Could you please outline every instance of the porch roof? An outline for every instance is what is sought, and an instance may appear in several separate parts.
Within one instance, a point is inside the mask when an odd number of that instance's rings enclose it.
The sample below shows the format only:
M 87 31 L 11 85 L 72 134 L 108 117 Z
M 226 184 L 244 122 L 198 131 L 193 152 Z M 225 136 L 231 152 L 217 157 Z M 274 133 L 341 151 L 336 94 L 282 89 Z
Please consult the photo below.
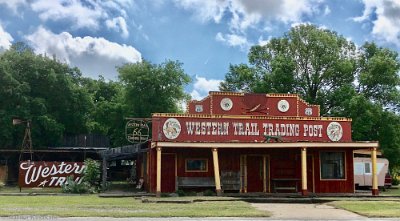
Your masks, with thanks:
M 253 142 L 255 143 L 223 142 L 151 142 L 151 148 L 159 147 L 172 148 L 247 148 L 251 149 L 260 148 L 313 148 L 319 148 L 323 149 L 330 148 L 353 148 L 358 149 L 379 148 L 379 143 L 375 141 L 368 142 L 287 142 L 259 143 Z

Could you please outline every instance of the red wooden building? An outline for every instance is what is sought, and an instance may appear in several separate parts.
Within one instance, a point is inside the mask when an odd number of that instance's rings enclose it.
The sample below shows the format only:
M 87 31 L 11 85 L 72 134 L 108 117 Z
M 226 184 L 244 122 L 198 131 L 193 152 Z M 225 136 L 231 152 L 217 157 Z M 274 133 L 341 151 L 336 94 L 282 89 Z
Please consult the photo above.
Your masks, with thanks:
M 311 193 L 354 193 L 353 160 L 353 151 L 357 149 L 370 149 L 376 174 L 376 158 L 377 142 L 353 142 L 351 136 L 351 119 L 338 117 L 321 117 L 319 106 L 309 104 L 296 95 L 286 94 L 252 94 L 225 92 L 210 92 L 209 96 L 200 101 L 190 101 L 187 114 L 175 114 L 155 113 L 152 118 L 152 140 L 142 172 L 147 174 L 144 184 L 148 190 L 158 195 L 162 192 L 174 192 L 179 189 L 192 188 L 214 188 L 219 195 L 227 191 L 272 193 L 277 192 L 299 192 L 304 195 Z M 378 194 L 376 175 L 374 177 L 373 196 Z

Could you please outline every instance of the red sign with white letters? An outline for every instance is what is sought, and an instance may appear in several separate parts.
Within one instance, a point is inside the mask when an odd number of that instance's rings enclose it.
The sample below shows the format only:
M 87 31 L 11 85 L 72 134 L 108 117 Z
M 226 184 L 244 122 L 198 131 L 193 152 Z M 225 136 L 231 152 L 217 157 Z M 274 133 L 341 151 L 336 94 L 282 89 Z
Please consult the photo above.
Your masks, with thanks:
M 67 177 L 72 176 L 74 181 L 79 183 L 82 181 L 83 173 L 85 166 L 83 162 L 50 162 L 38 161 L 40 162 L 32 161 L 22 161 L 19 166 L 19 187 L 59 187 L 66 183 Z
M 262 119 L 219 118 L 194 118 L 186 117 L 173 116 L 169 117 L 159 117 L 157 121 L 153 120 L 153 141 L 190 142 L 263 142 L 269 138 L 278 138 L 282 141 L 294 142 L 298 141 L 339 142 L 351 142 L 351 121 L 319 120 L 295 120 L 266 118 Z

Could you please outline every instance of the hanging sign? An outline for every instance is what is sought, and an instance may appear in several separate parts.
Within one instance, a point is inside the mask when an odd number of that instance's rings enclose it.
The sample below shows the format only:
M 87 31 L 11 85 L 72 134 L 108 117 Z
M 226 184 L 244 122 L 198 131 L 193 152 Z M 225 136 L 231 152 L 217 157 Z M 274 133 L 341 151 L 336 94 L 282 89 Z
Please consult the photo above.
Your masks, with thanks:
M 82 179 L 85 166 L 83 162 L 62 162 L 26 161 L 22 161 L 19 166 L 19 187 L 59 187 L 66 183 L 67 177 L 72 176 L 74 181 L 80 183 Z
M 137 120 L 131 119 L 133 120 L 129 120 L 126 124 L 125 131 L 126 139 L 131 143 L 139 143 L 147 141 L 149 138 L 150 132 L 148 124 L 148 121 L 141 120 Z

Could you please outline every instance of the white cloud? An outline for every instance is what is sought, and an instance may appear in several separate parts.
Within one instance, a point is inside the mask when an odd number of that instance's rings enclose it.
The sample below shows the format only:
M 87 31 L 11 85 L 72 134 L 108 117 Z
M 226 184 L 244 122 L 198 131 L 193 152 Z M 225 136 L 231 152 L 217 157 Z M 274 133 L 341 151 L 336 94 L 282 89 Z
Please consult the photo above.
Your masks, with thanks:
M 238 32 L 244 32 L 248 28 L 263 22 L 272 21 L 278 21 L 286 23 L 293 22 L 300 22 L 303 15 L 310 15 L 314 13 L 319 13 L 318 6 L 322 4 L 323 0 L 254 0 L 250 1 L 246 0 L 216 0 L 212 1 L 196 0 L 175 0 L 175 4 L 187 10 L 193 11 L 196 17 L 203 21 L 208 21 L 212 20 L 218 24 L 225 15 L 228 20 L 231 29 Z
M 233 47 L 237 46 L 241 48 L 242 50 L 246 50 L 250 47 L 250 43 L 247 41 L 246 37 L 237 35 L 235 34 L 225 34 L 225 35 L 219 32 L 216 36 L 215 39 L 228 45 Z
M 91 0 L 82 1 L 78 0 L 31 0 L 30 7 L 34 12 L 38 13 L 39 18 L 43 21 L 61 21 L 70 24 L 72 30 L 82 29 L 99 30 L 104 25 L 111 29 L 121 33 L 122 37 L 127 38 L 129 34 L 126 22 L 128 15 L 126 10 L 129 10 L 135 6 L 134 2 L 127 0 L 109 0 L 105 1 Z
M 0 52 L 4 50 L 5 50 L 9 49 L 12 44 L 13 39 L 11 35 L 3 29 L 2 25 L 0 23 Z
M 325 0 L 237 0 L 174 0 L 177 6 L 192 12 L 197 19 L 203 22 L 207 22 L 212 21 L 216 23 L 227 20 L 229 28 L 229 33 L 218 33 L 215 40 L 225 43 L 230 46 L 237 46 L 246 49 L 249 43 L 245 36 L 249 28 L 257 29 L 261 31 L 270 30 L 271 23 L 276 21 L 286 23 L 302 22 L 302 16 L 317 14 L 328 13 L 329 7 L 325 8 L 325 12 L 321 12 L 321 6 Z
M 400 1 L 396 0 L 363 0 L 364 5 L 365 7 L 362 16 L 353 18 L 354 21 L 359 22 L 372 22 L 372 33 L 374 37 L 385 42 L 394 44 L 398 47 L 400 47 Z M 372 21 L 371 18 L 377 18 Z
M 15 13 L 17 13 L 17 11 L 18 7 L 23 6 L 27 4 L 26 0 L 0 0 L 0 5 L 5 5 L 9 8 Z
M 54 20 L 52 21 L 67 20 L 72 21 L 73 27 L 78 28 L 90 28 L 97 29 L 99 26 L 99 19 L 105 15 L 102 8 L 97 3 L 89 1 L 90 7 L 83 5 L 81 1 L 75 0 L 54 1 L 42 0 L 38 0 L 31 5 L 33 10 L 39 13 L 40 19 L 45 20 Z
M 225 0 L 211 0 L 213 1 L 205 0 L 174 0 L 177 5 L 187 10 L 191 10 L 195 11 L 195 17 L 201 21 L 204 22 L 208 22 L 206 21 L 212 20 L 218 24 L 223 16 L 224 12 L 229 6 L 229 2 Z
M 325 16 L 331 13 L 331 11 L 329 7 L 330 6 L 325 6 L 324 13 Z
M 129 35 L 129 33 L 125 19 L 122 17 L 117 17 L 106 21 L 106 26 L 111 29 L 115 29 L 116 31 L 121 32 L 122 37 L 127 38 Z
M 270 36 L 266 39 L 264 39 L 261 35 L 258 40 L 258 45 L 263 46 L 269 43 L 272 37 L 273 36 Z
M 192 92 L 190 94 L 193 100 L 200 100 L 207 96 L 210 90 L 211 91 L 217 91 L 219 90 L 219 86 L 222 81 L 223 80 L 211 79 L 207 79 L 203 77 L 196 76 L 196 82 L 194 83 L 194 87 Z
M 34 33 L 25 37 L 37 53 L 41 54 L 54 55 L 59 59 L 73 66 L 77 66 L 83 72 L 85 76 L 96 77 L 102 75 L 109 79 L 115 79 L 117 75 L 115 67 L 127 63 L 133 63 L 141 60 L 141 54 L 134 48 L 125 44 L 121 45 L 117 43 L 109 41 L 103 38 L 97 38 L 88 36 L 84 37 L 74 37 L 67 32 L 56 34 L 40 26 Z

